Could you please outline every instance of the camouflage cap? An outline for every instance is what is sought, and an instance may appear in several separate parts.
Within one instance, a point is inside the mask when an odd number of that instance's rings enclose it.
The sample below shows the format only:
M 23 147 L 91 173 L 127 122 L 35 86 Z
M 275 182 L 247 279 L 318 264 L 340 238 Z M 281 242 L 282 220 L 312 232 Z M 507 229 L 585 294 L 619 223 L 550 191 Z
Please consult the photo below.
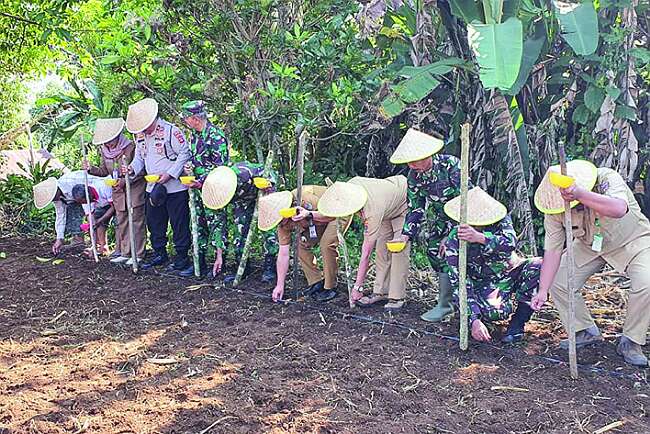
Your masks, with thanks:
M 201 100 L 197 100 L 193 101 L 190 101 L 182 105 L 182 114 L 183 118 L 206 113 L 205 106 L 205 102 Z

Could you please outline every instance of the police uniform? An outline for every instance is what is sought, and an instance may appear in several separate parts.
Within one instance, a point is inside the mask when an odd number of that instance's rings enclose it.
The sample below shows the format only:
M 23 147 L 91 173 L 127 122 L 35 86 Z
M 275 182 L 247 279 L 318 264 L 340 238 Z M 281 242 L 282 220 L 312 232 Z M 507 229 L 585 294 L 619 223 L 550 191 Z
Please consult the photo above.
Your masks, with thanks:
M 637 344 L 644 345 L 650 320 L 650 224 L 643 214 L 632 192 L 618 173 L 609 168 L 599 168 L 594 192 L 623 200 L 628 204 L 628 213 L 623 217 L 618 219 L 598 216 L 594 211 L 580 204 L 572 210 L 575 266 L 574 285 L 578 291 L 576 299 L 576 331 L 581 331 L 594 326 L 594 321 L 586 307 L 580 291 L 589 277 L 601 271 L 607 263 L 617 271 L 627 273 L 631 281 L 631 287 L 628 291 L 628 309 L 623 331 L 624 335 Z M 551 294 L 565 328 L 568 326 L 568 297 L 566 253 L 562 255 L 560 268 L 550 289 Z M 545 251 L 563 251 L 565 244 L 564 214 L 545 215 Z M 593 242 L 602 238 L 602 246 L 598 246 Z
M 187 255 L 190 245 L 188 190 L 178 179 L 184 173 L 184 165 L 191 157 L 189 147 L 180 129 L 165 120 L 157 118 L 154 132 L 150 135 L 139 133 L 135 135 L 136 151 L 131 167 L 136 175 L 144 169 L 147 174 L 161 175 L 167 173 L 172 177 L 164 186 L 167 191 L 167 197 L 165 203 L 159 206 L 153 206 L 150 200 L 146 200 L 146 218 L 153 249 L 161 256 L 166 258 L 167 236 L 167 228 L 170 223 L 173 231 L 173 240 L 177 257 L 175 262 L 178 267 L 187 265 L 188 261 Z M 148 183 L 146 189 L 147 195 L 151 193 L 154 183 Z

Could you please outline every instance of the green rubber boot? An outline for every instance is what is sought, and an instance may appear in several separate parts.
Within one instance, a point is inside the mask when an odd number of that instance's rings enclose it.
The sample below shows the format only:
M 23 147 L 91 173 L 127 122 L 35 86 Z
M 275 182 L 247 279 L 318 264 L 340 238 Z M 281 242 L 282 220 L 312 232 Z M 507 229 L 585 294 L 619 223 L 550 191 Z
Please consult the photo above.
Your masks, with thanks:
M 447 273 L 440 272 L 438 273 L 439 285 L 439 292 L 437 304 L 434 308 L 421 315 L 421 319 L 428 322 L 439 322 L 449 315 L 453 314 L 452 293 L 450 280 Z

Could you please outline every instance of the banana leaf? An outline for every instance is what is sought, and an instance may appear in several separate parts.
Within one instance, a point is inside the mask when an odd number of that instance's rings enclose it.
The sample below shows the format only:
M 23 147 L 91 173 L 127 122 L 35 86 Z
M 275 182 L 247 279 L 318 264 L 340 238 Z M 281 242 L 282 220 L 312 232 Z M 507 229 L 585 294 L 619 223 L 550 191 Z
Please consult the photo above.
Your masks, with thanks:
M 574 51 L 577 55 L 591 55 L 596 51 L 599 39 L 598 22 L 598 18 L 592 1 L 586 1 L 582 3 L 570 3 L 554 0 L 553 4 L 556 15 L 560 24 L 562 36 Z

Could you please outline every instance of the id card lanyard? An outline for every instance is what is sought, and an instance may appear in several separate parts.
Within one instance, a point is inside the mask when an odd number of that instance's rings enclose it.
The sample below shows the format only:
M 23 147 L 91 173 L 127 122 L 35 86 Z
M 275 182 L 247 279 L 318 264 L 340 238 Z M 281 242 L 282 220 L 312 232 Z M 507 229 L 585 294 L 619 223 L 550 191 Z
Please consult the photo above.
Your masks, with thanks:
M 601 226 L 599 218 L 598 219 L 598 215 L 595 220 L 595 223 L 596 233 L 594 234 L 592 246 L 591 247 L 594 252 L 600 252 L 602 251 L 603 243 L 603 236 L 601 230 Z
M 308 221 L 309 231 L 309 238 L 313 240 L 318 238 L 317 237 L 317 233 L 315 225 L 313 220 L 313 216 L 311 212 L 310 212 L 307 217 Z

